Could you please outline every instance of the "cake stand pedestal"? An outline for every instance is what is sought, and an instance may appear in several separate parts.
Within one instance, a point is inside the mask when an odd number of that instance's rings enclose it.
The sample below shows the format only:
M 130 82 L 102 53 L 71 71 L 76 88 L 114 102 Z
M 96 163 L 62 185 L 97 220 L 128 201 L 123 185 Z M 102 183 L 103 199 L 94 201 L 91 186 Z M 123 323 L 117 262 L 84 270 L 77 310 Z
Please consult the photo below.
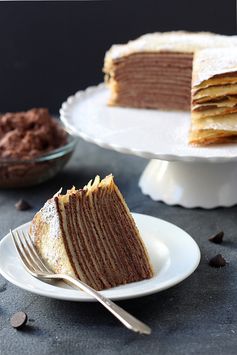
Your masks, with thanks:
M 187 208 L 201 207 L 204 208 L 213 208 L 219 206 L 231 206 L 237 203 L 237 165 L 232 162 L 223 163 L 195 162 L 180 162 L 182 161 L 171 162 L 152 159 L 148 164 L 141 176 L 139 181 L 139 185 L 143 193 L 150 196 L 153 200 L 162 201 L 169 205 L 180 205 Z
M 100 85 L 80 91 L 66 100 L 60 111 L 60 117 L 69 132 L 104 148 L 114 150 L 122 153 L 140 156 L 151 160 L 140 178 L 139 185 L 143 193 L 149 195 L 152 199 L 165 202 L 170 205 L 180 205 L 187 208 L 201 207 L 206 208 L 213 208 L 221 206 L 227 207 L 237 204 L 237 144 L 202 147 L 192 147 L 187 144 L 191 118 L 189 112 L 182 112 L 108 107 L 107 104 L 110 93 L 104 85 Z

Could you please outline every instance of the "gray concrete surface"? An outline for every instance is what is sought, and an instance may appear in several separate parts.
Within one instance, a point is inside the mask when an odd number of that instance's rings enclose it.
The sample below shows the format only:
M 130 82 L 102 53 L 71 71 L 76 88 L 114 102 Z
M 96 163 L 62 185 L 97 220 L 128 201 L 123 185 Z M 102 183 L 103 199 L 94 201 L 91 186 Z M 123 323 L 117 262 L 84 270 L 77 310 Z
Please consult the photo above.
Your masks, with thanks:
M 171 207 L 154 201 L 142 194 L 138 187 L 138 179 L 147 162 L 143 159 L 101 149 L 93 145 L 80 141 L 71 162 L 56 178 L 39 186 L 21 190 L 0 190 L 0 234 L 1 238 L 12 228 L 30 220 L 47 199 L 61 187 L 70 188 L 73 184 L 80 187 L 97 174 L 104 175 L 112 172 L 131 210 L 155 216 L 176 224 L 188 232 L 197 242 L 201 250 L 202 256 L 200 265 L 194 274 L 180 284 L 168 290 L 143 298 L 120 302 L 121 306 L 151 326 L 153 330 L 151 336 L 141 336 L 128 331 L 101 306 L 95 303 L 79 303 L 55 300 L 31 294 L 12 285 L 0 276 L 0 355 L 21 354 L 124 354 L 129 355 L 136 354 L 237 354 L 237 265 L 236 261 L 237 233 L 237 207 L 225 209 L 221 208 L 208 211 L 199 209 L 188 210 L 177 206 Z M 31 320 L 21 332 L 10 327 L 9 317 L 18 310 L 26 311 Z M 219 252 L 230 262 L 225 268 L 215 269 L 208 266 L 207 260 Z M 225 243 L 220 246 L 208 242 L 207 237 L 221 229 L 225 231 Z M 34 207 L 31 211 L 18 212 L 13 206 L 19 198 L 26 198 Z

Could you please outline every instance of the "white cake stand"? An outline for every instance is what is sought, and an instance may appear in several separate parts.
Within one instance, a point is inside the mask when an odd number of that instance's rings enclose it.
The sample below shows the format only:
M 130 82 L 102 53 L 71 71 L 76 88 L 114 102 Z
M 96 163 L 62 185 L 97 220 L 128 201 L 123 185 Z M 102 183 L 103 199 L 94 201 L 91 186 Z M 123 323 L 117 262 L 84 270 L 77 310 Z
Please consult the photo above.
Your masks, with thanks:
M 190 114 L 183 112 L 108 107 L 107 103 L 109 95 L 108 89 L 101 83 L 98 87 L 91 87 L 84 91 L 77 92 L 74 96 L 69 97 L 60 110 L 61 119 L 69 131 L 73 134 L 79 136 L 104 148 L 111 149 L 124 153 L 136 155 L 151 159 L 140 178 L 139 185 L 143 193 L 149 195 L 152 199 L 163 201 L 167 204 L 172 205 L 178 204 L 187 208 L 201 207 L 206 208 L 212 208 L 220 206 L 231 206 L 237 203 L 237 144 L 231 144 L 220 146 L 213 146 L 202 148 L 192 147 L 187 144 L 188 132 L 190 124 Z

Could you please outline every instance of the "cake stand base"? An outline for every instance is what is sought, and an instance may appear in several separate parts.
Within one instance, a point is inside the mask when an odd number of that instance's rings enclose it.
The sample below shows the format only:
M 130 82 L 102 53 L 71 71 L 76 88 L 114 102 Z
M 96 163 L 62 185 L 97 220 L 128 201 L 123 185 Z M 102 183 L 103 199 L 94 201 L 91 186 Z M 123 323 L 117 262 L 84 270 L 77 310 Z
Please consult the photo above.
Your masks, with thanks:
M 157 160 L 151 160 L 145 169 L 140 179 L 139 185 L 143 193 L 150 196 L 154 201 L 162 201 L 170 205 L 180 205 L 186 208 L 192 208 L 199 207 L 208 209 L 222 206 L 229 207 L 237 203 L 237 163 L 233 162 L 214 163 L 206 162 L 186 162 L 176 161 L 172 162 Z

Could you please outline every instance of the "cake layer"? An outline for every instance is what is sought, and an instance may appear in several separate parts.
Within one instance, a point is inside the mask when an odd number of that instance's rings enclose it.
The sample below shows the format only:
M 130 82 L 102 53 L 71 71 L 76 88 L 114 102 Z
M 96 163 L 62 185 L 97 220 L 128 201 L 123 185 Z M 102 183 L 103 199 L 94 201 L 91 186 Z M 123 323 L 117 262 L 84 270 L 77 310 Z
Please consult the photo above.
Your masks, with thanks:
M 224 85 L 212 86 L 207 88 L 201 89 L 197 91 L 194 90 L 193 95 L 193 102 L 199 102 L 199 99 L 211 100 L 214 98 L 226 96 L 231 95 L 235 95 L 237 92 L 237 84 L 227 84 L 229 85 Z
M 200 111 L 208 110 L 212 108 L 231 108 L 236 106 L 237 104 L 237 97 L 233 96 L 228 96 L 226 97 L 217 98 L 214 100 L 210 101 L 206 103 L 198 104 L 192 106 L 192 110 L 193 112 Z
M 192 112 L 192 116 L 193 120 L 201 120 L 209 117 L 213 117 L 214 118 L 218 116 L 219 117 L 223 117 L 223 115 L 231 114 L 237 112 L 237 107 L 221 107 L 217 108 L 212 108 L 206 109 L 208 108 L 198 111 L 199 112 L 195 111 Z
M 205 129 L 207 130 L 191 130 L 189 137 L 189 142 L 194 145 L 201 145 L 220 144 L 233 143 L 237 142 L 237 133 L 232 131 L 215 130 L 211 129 L 209 130 Z
M 235 85 L 237 83 L 236 78 L 236 72 L 234 72 L 232 73 L 225 74 L 223 75 L 221 74 L 214 77 L 208 80 L 205 80 L 198 85 L 195 85 L 196 91 L 196 92 L 200 89 L 207 88 L 213 86 L 221 85 L 230 84 L 234 83 Z
M 228 114 L 220 115 L 212 117 L 208 116 L 203 119 L 197 119 L 193 118 L 192 121 L 192 128 L 196 130 L 199 129 L 199 130 L 208 129 L 219 130 L 236 131 L 237 129 L 237 113 L 231 113 L 233 114 Z
M 135 53 L 123 58 L 114 61 L 111 66 L 106 68 L 108 74 L 107 81 L 112 93 L 109 103 L 111 105 L 126 106 L 130 107 L 174 109 L 185 110 L 190 108 L 190 97 L 192 65 L 192 54 L 188 53 L 180 53 L 162 52 L 160 53 Z M 173 92 L 172 99 L 170 96 L 170 92 Z

